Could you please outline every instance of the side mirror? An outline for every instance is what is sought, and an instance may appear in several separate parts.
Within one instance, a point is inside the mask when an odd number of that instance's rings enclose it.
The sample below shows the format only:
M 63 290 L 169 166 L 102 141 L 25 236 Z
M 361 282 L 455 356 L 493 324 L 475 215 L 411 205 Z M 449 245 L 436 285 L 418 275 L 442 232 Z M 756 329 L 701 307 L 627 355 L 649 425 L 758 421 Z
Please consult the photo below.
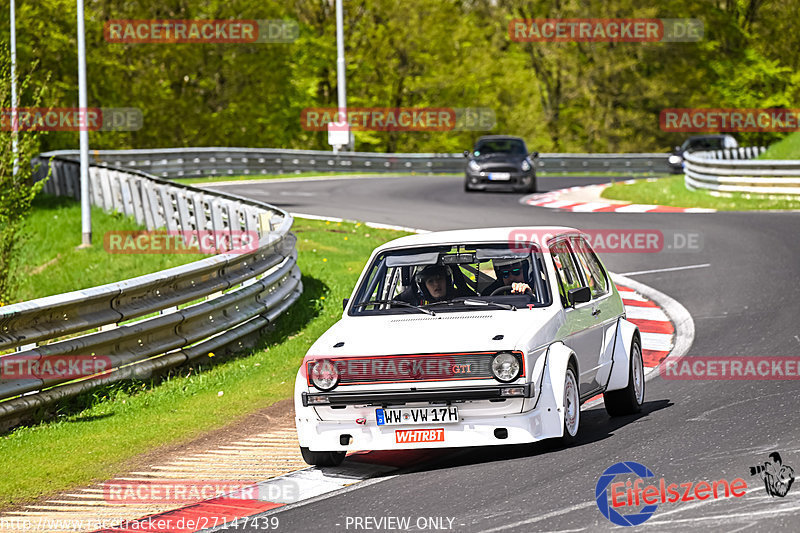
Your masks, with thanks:
M 467 158 L 469 157 L 470 153 L 470 151 L 469 150 L 465 150 L 463 153 L 464 157 Z
M 537 151 L 533 151 L 535 152 L 531 152 L 530 156 L 533 158 L 538 158 L 539 156 L 539 152 Z
M 346 309 L 347 305 L 349 301 L 349 298 L 344 298 L 343 301 L 343 310 Z
M 591 301 L 591 293 L 589 287 L 583 287 L 575 288 L 568 290 L 568 300 L 570 305 L 574 307 L 578 303 L 583 303 Z

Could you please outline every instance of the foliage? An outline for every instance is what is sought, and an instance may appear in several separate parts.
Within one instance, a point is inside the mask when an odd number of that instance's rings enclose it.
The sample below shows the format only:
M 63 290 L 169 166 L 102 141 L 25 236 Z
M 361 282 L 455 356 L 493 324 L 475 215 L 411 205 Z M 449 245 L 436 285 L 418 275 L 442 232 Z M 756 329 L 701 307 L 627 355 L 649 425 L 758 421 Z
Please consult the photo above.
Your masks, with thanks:
M 15 132 L 13 125 L 15 121 L 13 115 L 8 111 L 11 107 L 11 61 L 9 48 L 0 44 L 0 107 L 4 112 L 3 126 L 0 130 L 0 209 L 0 304 L 12 302 L 19 272 L 16 267 L 22 247 L 21 228 L 31 209 L 31 203 L 44 184 L 43 180 L 34 183 L 31 160 L 38 155 L 38 132 Z M 20 78 L 17 74 L 18 82 L 18 105 L 36 105 L 41 96 L 41 90 L 31 89 L 31 74 Z M 16 140 L 18 153 L 14 153 L 13 145 Z

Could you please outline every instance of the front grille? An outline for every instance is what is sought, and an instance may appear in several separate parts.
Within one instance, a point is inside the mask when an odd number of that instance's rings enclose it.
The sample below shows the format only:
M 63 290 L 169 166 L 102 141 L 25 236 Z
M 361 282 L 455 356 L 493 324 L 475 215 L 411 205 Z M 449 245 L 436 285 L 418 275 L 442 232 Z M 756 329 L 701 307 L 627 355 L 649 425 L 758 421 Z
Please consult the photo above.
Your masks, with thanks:
M 481 170 L 485 172 L 506 172 L 514 174 L 520 172 L 520 168 L 513 166 L 493 166 L 491 167 L 483 167 Z
M 470 380 L 493 378 L 491 371 L 491 360 L 498 352 L 459 353 L 402 355 L 344 358 L 334 358 L 328 359 L 334 363 L 339 374 L 339 386 L 384 383 L 400 383 L 430 381 Z M 518 360 L 524 377 L 524 361 L 520 352 L 512 352 Z M 314 362 L 310 361 L 307 370 L 310 377 Z

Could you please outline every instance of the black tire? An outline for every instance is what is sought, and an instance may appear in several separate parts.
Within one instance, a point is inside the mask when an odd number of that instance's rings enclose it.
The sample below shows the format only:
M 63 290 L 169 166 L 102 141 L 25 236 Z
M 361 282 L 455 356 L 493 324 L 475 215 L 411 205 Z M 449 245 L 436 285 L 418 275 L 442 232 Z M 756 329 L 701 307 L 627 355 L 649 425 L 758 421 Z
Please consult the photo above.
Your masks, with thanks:
M 469 193 L 476 192 L 476 189 L 471 188 L 468 183 L 468 182 L 465 181 L 464 186 L 464 191 Z
M 623 389 L 613 391 L 609 391 L 604 394 L 604 400 L 605 408 L 608 414 L 613 417 L 630 415 L 635 414 L 640 412 L 644 398 L 645 390 L 645 384 L 641 346 L 641 342 L 637 334 L 633 339 L 631 349 L 631 357 L 629 365 L 629 370 L 628 385 Z
M 537 177 L 533 176 L 530 184 L 527 189 L 528 194 L 529 193 L 537 193 L 536 178 Z
M 323 467 L 330 466 L 337 466 L 341 464 L 345 458 L 346 452 L 342 451 L 334 451 L 322 452 L 312 451 L 305 447 L 300 447 L 301 453 L 304 461 L 310 465 Z
M 580 395 L 578 385 L 577 372 L 573 363 L 569 362 L 565 378 L 564 420 L 563 435 L 559 442 L 565 446 L 569 446 L 573 444 L 577 441 L 580 428 Z M 567 388 L 571 386 L 574 390 L 571 391 Z M 574 422 L 571 421 L 574 414 Z M 570 377 L 572 381 L 570 386 Z

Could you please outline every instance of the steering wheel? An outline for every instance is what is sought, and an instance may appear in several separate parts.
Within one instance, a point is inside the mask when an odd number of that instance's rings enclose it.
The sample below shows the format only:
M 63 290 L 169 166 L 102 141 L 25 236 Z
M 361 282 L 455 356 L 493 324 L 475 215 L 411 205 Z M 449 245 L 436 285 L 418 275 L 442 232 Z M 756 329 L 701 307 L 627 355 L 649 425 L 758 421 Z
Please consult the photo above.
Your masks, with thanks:
M 496 288 L 489 296 L 493 296 L 501 294 L 510 294 L 513 289 L 512 285 L 507 285 Z M 524 292 L 526 293 L 533 294 L 531 289 L 529 288 Z

